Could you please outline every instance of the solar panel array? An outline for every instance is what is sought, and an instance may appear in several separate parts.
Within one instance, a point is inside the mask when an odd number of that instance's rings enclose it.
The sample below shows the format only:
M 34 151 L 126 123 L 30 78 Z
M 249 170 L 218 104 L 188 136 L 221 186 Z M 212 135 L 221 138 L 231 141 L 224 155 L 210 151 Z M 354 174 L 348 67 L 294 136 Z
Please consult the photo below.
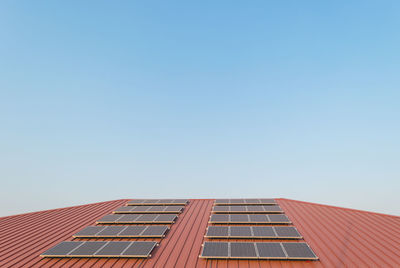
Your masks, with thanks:
M 275 205 L 277 204 L 275 200 L 273 199 L 216 199 L 214 204 L 217 205 Z
M 279 243 L 269 242 L 261 242 L 257 243 L 249 242 L 204 242 L 203 249 L 200 258 L 227 259 L 264 259 L 269 260 L 273 259 L 286 260 L 317 260 L 318 258 L 306 243 L 291 243 L 283 242 Z
M 289 224 L 291 223 L 287 216 L 283 214 L 212 214 L 209 223 L 218 224 L 228 224 L 232 223 L 237 224 Z
M 113 214 L 106 215 L 96 221 L 97 226 L 88 226 L 73 235 L 73 239 L 87 239 L 89 238 L 105 240 L 118 238 L 123 239 L 146 238 L 153 238 L 161 239 L 166 236 L 169 229 L 169 225 L 159 225 L 162 224 L 174 224 L 178 218 L 177 214 L 181 213 L 189 201 L 185 199 L 143 199 L 129 201 L 126 206 L 120 207 L 113 211 Z M 89 257 L 91 258 L 110 257 L 149 258 L 154 248 L 158 245 L 159 241 L 77 241 L 65 241 L 60 243 L 41 254 L 42 257 Z
M 127 241 L 93 241 L 95 242 L 87 241 L 65 241 L 48 250 L 41 255 L 43 257 L 124 257 L 143 258 L 147 258 L 151 256 L 151 252 L 156 246 L 158 242 L 138 241 L 131 242 Z
M 208 227 L 205 235 L 205 239 L 224 239 L 228 242 L 218 242 L 204 241 L 203 248 L 200 257 L 205 258 L 240 259 L 266 259 L 295 260 L 317 260 L 318 258 L 311 249 L 306 242 L 298 242 L 303 238 L 294 226 L 290 226 L 291 222 L 274 199 L 216 199 L 213 207 L 209 222 L 210 226 Z M 263 242 L 230 242 L 229 239 L 257 239 Z M 267 240 L 280 239 L 287 239 L 296 240 L 296 242 L 264 242 L 263 239 Z M 261 226 L 263 225 L 274 225 L 272 226 Z
M 213 207 L 213 212 L 216 213 L 283 213 L 282 209 L 277 205 L 258 205 L 238 206 L 225 206 L 219 205 Z
M 182 212 L 184 208 L 184 206 L 124 206 L 115 210 L 113 213 L 118 214 L 123 213 L 121 214 L 130 213 L 141 213 L 145 214 L 152 213 L 158 214 L 167 213 L 177 214 Z
M 276 226 L 272 227 L 268 226 L 209 226 L 206 233 L 205 237 L 210 238 L 245 238 L 252 239 L 256 238 L 273 239 L 301 239 L 302 237 L 299 233 L 295 227 L 283 226 Z
M 149 225 L 133 226 L 118 225 L 114 226 L 89 226 L 72 236 L 75 238 L 128 238 L 158 238 L 164 237 L 166 233 L 169 229 L 168 226 L 162 225 L 155 226 Z
M 136 199 L 138 200 L 134 200 L 127 202 L 128 207 L 129 206 L 134 205 L 132 206 L 151 205 L 179 205 L 183 206 L 187 205 L 189 201 L 186 199 Z

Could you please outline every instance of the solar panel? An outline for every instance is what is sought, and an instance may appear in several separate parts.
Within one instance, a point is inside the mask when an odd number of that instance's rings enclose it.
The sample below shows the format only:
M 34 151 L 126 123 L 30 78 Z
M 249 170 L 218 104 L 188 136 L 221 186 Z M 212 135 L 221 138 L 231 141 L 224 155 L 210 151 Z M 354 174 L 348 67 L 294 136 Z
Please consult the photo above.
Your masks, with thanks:
M 65 256 L 74 249 L 84 243 L 85 242 L 71 241 L 64 241 L 66 242 L 62 242 L 51 248 L 43 253 L 42 254 L 41 256 L 45 257 L 47 256 L 52 257 L 61 257 Z
M 124 251 L 121 254 L 122 257 L 141 257 L 146 258 L 151 256 L 150 254 L 154 248 L 157 244 L 156 242 L 152 242 L 139 241 L 135 242 L 131 242 L 133 243 Z
M 78 241 L 80 242 L 72 241 L 66 241 L 60 243 L 52 248 L 48 250 L 41 255 L 43 257 L 126 257 L 143 258 L 147 258 L 151 256 L 150 254 L 154 248 L 157 244 L 157 242 L 149 241 L 136 241 L 132 242 L 120 241 Z
M 127 205 L 130 206 L 134 206 L 153 205 L 182 205 L 184 206 L 188 204 L 190 202 L 186 199 L 139 199 L 135 200 L 132 200 L 127 202 Z
M 317 260 L 318 258 L 306 243 L 282 243 L 264 242 L 260 243 L 246 242 L 205 242 L 200 257 L 203 258 L 244 259 L 269 259 L 292 260 Z
M 184 207 L 185 206 L 146 206 L 142 205 L 144 206 L 126 206 L 118 208 L 112 213 L 116 214 L 135 213 L 181 213 Z
M 69 251 L 68 256 L 81 257 L 90 257 L 96 253 L 99 250 L 106 245 L 107 242 L 103 241 L 96 241 L 94 242 L 85 242 L 81 245 L 70 252 Z
M 236 223 L 237 222 L 249 222 L 249 216 L 245 214 L 240 214 L 236 215 L 230 215 L 230 222 Z
M 227 238 L 236 239 L 240 238 L 257 239 L 301 239 L 302 237 L 298 232 L 295 227 L 281 227 L 277 226 L 273 227 L 265 226 L 209 226 L 206 233 L 205 237 L 210 238 Z
M 131 242 L 122 242 L 118 241 L 118 242 L 111 241 L 101 249 L 94 254 L 92 255 L 95 257 L 111 257 L 118 256 L 129 246 Z
M 290 224 L 291 222 L 286 215 L 282 214 L 270 214 L 272 215 L 268 215 L 268 217 L 271 223 L 280 224 Z
M 209 228 L 208 226 L 206 237 L 222 238 L 230 236 L 229 235 L 229 227 L 214 226 L 210 226 Z
M 230 257 L 233 258 L 243 258 L 243 257 L 247 259 L 257 259 L 257 255 L 256 250 L 254 243 L 245 243 L 238 242 L 234 243 L 230 243 Z
M 283 214 L 212 214 L 210 218 L 209 223 L 216 224 L 228 224 L 232 223 L 237 224 L 289 224 L 291 223 L 287 216 Z
M 277 236 L 282 237 L 289 238 L 293 238 L 298 239 L 303 237 L 299 234 L 299 233 L 295 227 L 274 227 L 275 230 L 277 234 Z
M 243 212 L 252 213 L 283 213 L 282 209 L 277 205 L 255 205 L 253 206 L 214 206 L 213 208 L 213 212 L 216 213 L 245 213 Z
M 230 232 L 230 236 L 233 237 L 252 237 L 252 231 L 250 227 L 246 226 L 231 226 L 230 228 L 229 226 Z
M 260 258 L 271 259 L 286 259 L 286 255 L 281 245 L 281 243 L 256 243 L 257 249 L 258 249 L 258 253 Z
M 229 248 L 228 250 L 229 243 L 223 242 L 205 242 L 203 246 L 202 252 L 200 257 L 207 258 L 227 258 L 229 255 Z
M 283 246 L 288 256 L 288 258 L 293 259 L 318 259 L 317 257 L 307 244 L 308 243 L 282 243 Z
M 142 226 L 133 226 L 115 225 L 113 226 L 89 226 L 84 229 L 73 236 L 75 238 L 111 238 L 109 237 L 116 238 L 157 238 L 164 237 L 169 228 L 164 225 L 160 225 L 152 226 L 154 225 Z M 100 227 L 98 228 L 92 228 L 94 227 Z
M 275 200 L 273 199 L 216 199 L 214 203 L 214 204 L 218 206 L 229 205 L 275 205 L 277 204 Z

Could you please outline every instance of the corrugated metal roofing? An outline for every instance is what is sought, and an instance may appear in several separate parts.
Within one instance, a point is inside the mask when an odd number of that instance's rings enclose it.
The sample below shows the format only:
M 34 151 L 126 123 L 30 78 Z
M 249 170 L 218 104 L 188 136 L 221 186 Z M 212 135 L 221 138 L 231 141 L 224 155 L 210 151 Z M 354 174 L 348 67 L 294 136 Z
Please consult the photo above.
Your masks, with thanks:
M 72 240 L 72 235 L 88 225 L 94 225 L 96 220 L 125 204 L 128 200 L 119 200 L 86 205 L 24 214 L 0 218 L 0 267 L 400 267 L 400 217 L 375 213 L 328 206 L 285 199 L 277 199 L 279 204 L 320 259 L 319 261 L 269 261 L 247 260 L 207 260 L 198 258 L 204 238 L 214 199 L 193 199 L 185 209 L 164 239 L 160 240 L 160 245 L 153 254 L 151 259 L 126 259 L 120 258 L 110 259 L 70 258 L 40 258 L 40 254 L 61 241 Z M 140 240 L 155 240 L 153 239 L 136 239 Z M 231 239 L 228 241 L 244 241 Z

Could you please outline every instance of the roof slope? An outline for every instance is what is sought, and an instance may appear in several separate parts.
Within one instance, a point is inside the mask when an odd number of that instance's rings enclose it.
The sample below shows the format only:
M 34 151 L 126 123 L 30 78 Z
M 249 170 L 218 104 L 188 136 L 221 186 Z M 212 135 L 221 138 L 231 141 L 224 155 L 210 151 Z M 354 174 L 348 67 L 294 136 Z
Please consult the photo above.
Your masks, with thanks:
M 214 199 L 195 199 L 190 202 L 171 229 L 167 236 L 162 240 L 150 259 L 127 259 L 119 258 L 111 259 L 67 258 L 44 258 L 38 257 L 42 252 L 62 241 L 72 240 L 72 235 L 88 225 L 94 225 L 96 220 L 112 211 L 116 208 L 126 203 L 127 199 L 112 201 L 60 209 L 24 214 L 0 218 L 0 267 L 125 267 L 258 267 L 332 267 L 351 266 L 400 267 L 400 217 L 303 202 L 285 199 L 277 199 L 279 204 L 320 259 L 319 261 L 268 261 L 246 260 L 207 260 L 198 258 L 200 252 Z M 254 240 L 239 240 L 243 241 L 256 241 Z

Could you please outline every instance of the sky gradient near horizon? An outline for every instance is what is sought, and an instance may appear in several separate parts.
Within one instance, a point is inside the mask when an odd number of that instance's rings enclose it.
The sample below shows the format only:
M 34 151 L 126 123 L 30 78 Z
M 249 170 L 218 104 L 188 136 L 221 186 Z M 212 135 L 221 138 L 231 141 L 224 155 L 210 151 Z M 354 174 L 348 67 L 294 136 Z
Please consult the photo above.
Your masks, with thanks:
M 280 197 L 400 215 L 400 1 L 215 1 L 30 1 L 1 1 L 0 6 L 0 151 L 1 205 L 0 216 L 122 198 L 157 198 Z

